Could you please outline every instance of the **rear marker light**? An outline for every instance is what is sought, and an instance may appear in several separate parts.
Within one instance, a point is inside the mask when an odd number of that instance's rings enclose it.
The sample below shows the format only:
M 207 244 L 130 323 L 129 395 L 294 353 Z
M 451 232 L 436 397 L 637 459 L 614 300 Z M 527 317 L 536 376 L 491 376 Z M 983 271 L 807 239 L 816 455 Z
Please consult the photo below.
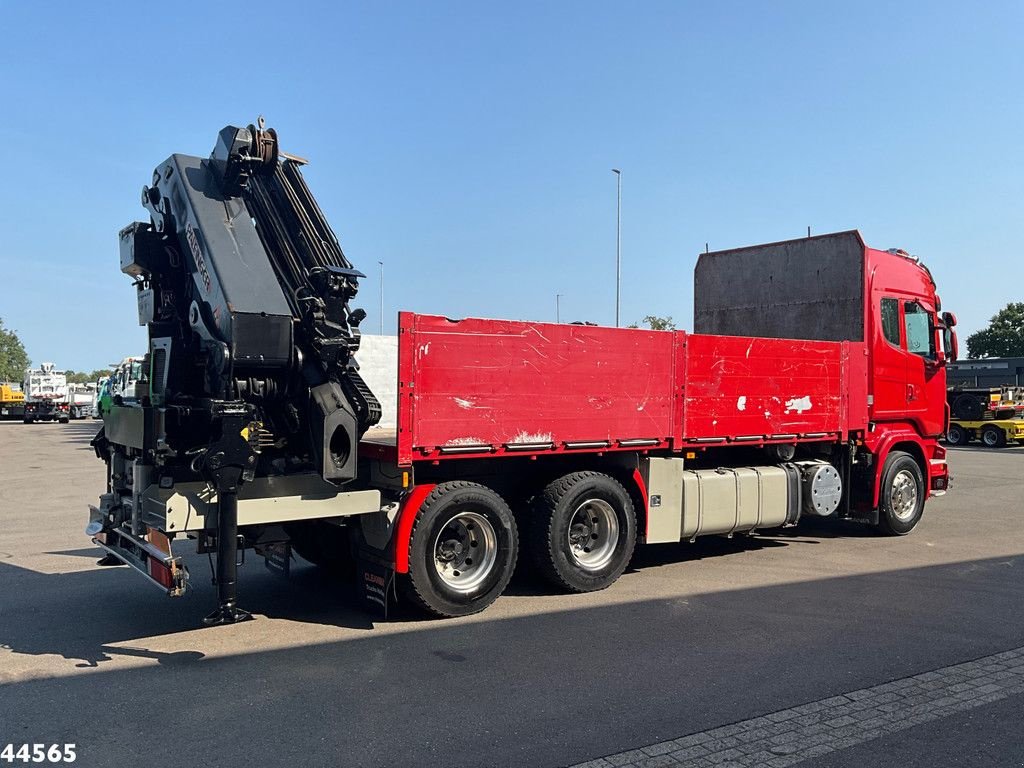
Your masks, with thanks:
M 173 585 L 173 574 L 169 567 L 155 559 L 150 558 L 148 562 L 149 568 L 149 573 L 151 577 L 167 589 L 171 589 Z

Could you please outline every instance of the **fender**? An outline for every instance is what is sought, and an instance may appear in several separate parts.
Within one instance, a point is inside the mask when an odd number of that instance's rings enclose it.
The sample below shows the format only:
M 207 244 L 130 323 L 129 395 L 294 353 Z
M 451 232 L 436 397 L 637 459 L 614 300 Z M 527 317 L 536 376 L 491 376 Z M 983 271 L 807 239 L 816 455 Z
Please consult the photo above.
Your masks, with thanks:
M 644 532 L 645 538 L 649 535 L 649 515 L 648 504 L 649 504 L 647 488 L 642 475 L 638 468 L 633 470 L 632 478 L 636 486 L 635 490 L 639 493 L 639 496 L 642 501 L 642 512 L 644 516 L 645 528 Z
M 893 446 L 899 443 L 913 443 L 919 448 L 924 459 L 923 475 L 924 473 L 926 498 L 931 495 L 931 479 L 934 474 L 943 474 L 945 470 L 939 471 L 931 462 L 935 440 L 923 438 L 910 424 L 904 422 L 880 425 L 877 431 L 868 433 L 865 440 L 865 445 L 874 456 L 874 479 L 872 495 L 872 506 L 877 508 L 879 501 L 881 476 L 887 457 Z
M 415 519 L 423 503 L 436 486 L 436 484 L 424 484 L 417 486 L 409 493 L 404 502 L 399 516 L 395 534 L 393 538 L 395 569 L 396 573 L 409 573 L 409 544 Z

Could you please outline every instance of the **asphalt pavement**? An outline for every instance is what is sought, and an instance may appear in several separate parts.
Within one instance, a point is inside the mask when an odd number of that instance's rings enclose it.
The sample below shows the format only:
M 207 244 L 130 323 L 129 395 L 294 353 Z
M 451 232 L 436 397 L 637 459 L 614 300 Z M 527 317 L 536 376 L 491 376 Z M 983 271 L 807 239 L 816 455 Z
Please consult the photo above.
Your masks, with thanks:
M 917 676 L 1024 647 L 1024 507 L 1020 495 L 1024 447 L 988 450 L 973 446 L 950 450 L 954 486 L 948 495 L 930 501 L 920 527 L 908 537 L 886 539 L 858 526 L 813 521 L 775 535 L 646 547 L 614 587 L 591 595 L 559 596 L 526 575 L 517 576 L 506 595 L 481 615 L 455 620 L 429 620 L 404 609 L 385 621 L 360 610 L 350 587 L 332 581 L 311 566 L 297 565 L 288 579 L 269 573 L 252 553 L 240 572 L 240 604 L 258 616 L 253 622 L 227 627 L 200 627 L 215 600 L 206 556 L 189 556 L 193 590 L 184 598 L 170 600 L 127 568 L 96 568 L 99 552 L 83 534 L 88 508 L 103 490 L 104 470 L 88 446 L 96 422 L 55 425 L 0 422 L 0 748 L 9 743 L 76 743 L 79 765 L 344 765 L 566 766 L 601 759 Z M 936 765 L 1021 765 L 1022 695 L 1006 696 L 802 761 L 806 766 Z

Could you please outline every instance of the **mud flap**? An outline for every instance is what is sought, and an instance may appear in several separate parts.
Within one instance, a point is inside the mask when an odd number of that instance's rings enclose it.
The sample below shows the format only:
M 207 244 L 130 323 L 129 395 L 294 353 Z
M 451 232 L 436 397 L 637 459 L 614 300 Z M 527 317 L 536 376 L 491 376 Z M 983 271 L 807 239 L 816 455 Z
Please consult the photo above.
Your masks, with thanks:
M 264 556 L 264 563 L 267 570 L 286 579 L 290 577 L 290 565 L 292 557 L 292 550 L 289 542 L 285 541 L 283 542 L 275 542 L 267 544 L 256 552 Z
M 390 602 L 397 600 L 395 581 L 395 571 L 393 565 L 374 555 L 364 549 L 360 549 L 357 554 L 357 586 L 361 600 L 366 610 L 379 614 L 386 620 Z

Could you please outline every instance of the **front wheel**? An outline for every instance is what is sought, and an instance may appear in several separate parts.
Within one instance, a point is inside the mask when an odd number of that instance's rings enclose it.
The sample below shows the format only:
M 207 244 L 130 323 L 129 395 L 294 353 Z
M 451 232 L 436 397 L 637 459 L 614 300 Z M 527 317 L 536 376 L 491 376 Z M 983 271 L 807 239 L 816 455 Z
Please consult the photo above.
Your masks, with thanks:
M 418 511 L 409 540 L 409 572 L 402 582 L 403 593 L 411 602 L 436 615 L 447 617 L 469 615 L 483 610 L 502 594 L 514 571 L 518 550 L 518 533 L 515 520 L 507 504 L 496 492 L 477 483 L 454 481 L 436 485 Z
M 540 573 L 552 584 L 564 590 L 575 592 L 586 592 L 604 589 L 616 581 L 628 565 L 634 550 L 637 532 L 635 512 L 629 495 L 619 482 L 605 474 L 589 471 L 571 473 L 552 482 L 533 501 L 528 532 L 523 541 Z
M 883 533 L 889 535 L 904 535 L 909 533 L 918 523 L 923 513 L 925 498 L 925 483 L 922 471 L 916 460 L 908 453 L 900 451 L 892 451 L 886 459 L 882 474 L 879 502 L 879 516 L 878 529 Z

